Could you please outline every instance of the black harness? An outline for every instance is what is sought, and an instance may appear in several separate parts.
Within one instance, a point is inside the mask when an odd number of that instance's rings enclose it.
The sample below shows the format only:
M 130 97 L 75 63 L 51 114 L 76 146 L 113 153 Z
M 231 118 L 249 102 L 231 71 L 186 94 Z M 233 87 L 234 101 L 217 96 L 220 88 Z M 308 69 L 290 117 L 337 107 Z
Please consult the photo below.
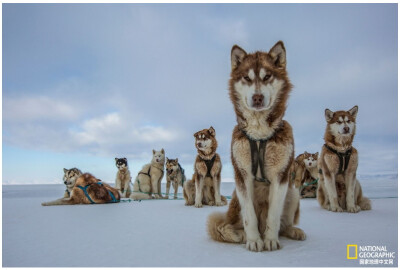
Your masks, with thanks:
M 347 170 L 349 163 L 350 158 L 352 153 L 352 147 L 344 153 L 341 153 L 330 147 L 326 144 L 324 144 L 325 148 L 334 153 L 338 156 L 340 164 L 339 167 L 338 174 L 342 174 Z
M 205 163 L 207 167 L 207 172 L 206 177 L 212 177 L 211 174 L 211 170 L 214 164 L 215 160 L 216 154 L 215 154 L 212 159 L 208 160 L 200 158 L 205 162 Z
M 242 131 L 247 138 L 249 142 L 251 151 L 252 171 L 253 174 L 256 181 L 263 182 L 270 184 L 270 181 L 267 179 L 266 174 L 264 170 L 264 160 L 266 148 L 266 145 L 269 138 L 260 140 L 255 140 L 251 138 L 243 131 Z M 261 178 L 257 176 L 258 168 L 260 168 Z M 257 146 L 257 142 L 259 142 L 259 146 Z
M 152 166 L 150 165 L 147 173 L 140 171 L 138 174 L 138 175 L 141 174 L 147 175 L 150 179 L 151 178 L 150 174 L 151 168 Z M 137 179 L 136 181 L 138 182 L 139 191 L 142 192 L 141 188 L 140 187 L 140 182 L 138 178 Z M 159 169 L 162 173 L 162 178 L 164 174 L 164 171 L 161 169 L 156 167 L 155 168 Z

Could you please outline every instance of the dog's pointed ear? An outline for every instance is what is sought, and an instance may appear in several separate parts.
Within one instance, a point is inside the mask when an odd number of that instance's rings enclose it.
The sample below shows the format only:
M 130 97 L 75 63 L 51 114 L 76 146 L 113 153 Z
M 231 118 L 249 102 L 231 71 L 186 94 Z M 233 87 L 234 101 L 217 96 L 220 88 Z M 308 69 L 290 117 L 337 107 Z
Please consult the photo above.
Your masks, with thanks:
M 316 152 L 315 154 L 317 157 L 318 159 L 319 153 L 320 152 Z
M 176 158 L 175 161 L 176 162 L 178 163 L 178 158 Z
M 124 157 L 123 160 L 125 160 L 127 163 L 127 158 Z
M 163 154 L 165 154 L 165 152 L 163 148 L 161 150 L 162 155 Z
M 197 132 L 192 135 L 196 138 L 197 138 L 197 136 L 198 132 Z
M 119 159 L 116 157 L 115 160 L 116 161 Z
M 169 158 L 167 157 L 166 156 L 166 161 L 169 162 Z
M 215 136 L 215 129 L 211 126 L 208 130 L 208 132 L 211 134 L 209 135 Z
M 236 69 L 242 62 L 244 58 L 247 54 L 245 50 L 236 45 L 235 44 L 232 48 L 231 53 L 231 67 L 232 71 Z
M 333 112 L 330 110 L 329 109 L 325 109 L 325 118 L 328 123 L 333 117 L 334 113 L 335 112 Z
M 65 168 L 63 168 L 64 173 L 66 173 L 68 170 Z
M 306 150 L 304 153 L 304 155 L 308 154 Z
M 153 154 L 154 155 L 156 151 L 154 149 L 152 150 Z
M 358 111 L 358 107 L 356 104 L 353 108 L 348 111 L 354 118 L 356 118 Z
M 286 50 L 283 42 L 281 41 L 279 41 L 270 49 L 269 54 L 272 58 L 274 65 L 278 68 L 285 69 L 286 67 Z

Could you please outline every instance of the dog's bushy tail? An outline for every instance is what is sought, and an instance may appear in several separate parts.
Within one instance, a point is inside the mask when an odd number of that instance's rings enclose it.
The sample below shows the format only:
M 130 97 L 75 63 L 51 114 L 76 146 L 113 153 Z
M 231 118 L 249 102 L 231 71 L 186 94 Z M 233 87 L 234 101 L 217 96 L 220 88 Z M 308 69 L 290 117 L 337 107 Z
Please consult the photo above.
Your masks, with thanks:
M 243 228 L 239 229 L 234 225 L 227 223 L 226 214 L 217 212 L 211 214 L 208 218 L 207 227 L 209 236 L 215 241 L 235 243 L 245 243 L 245 236 Z
M 137 200 L 144 200 L 151 199 L 151 196 L 148 194 L 137 192 L 133 191 L 130 196 L 130 199 Z
M 371 208 L 371 201 L 369 199 L 365 197 L 361 197 L 361 198 L 358 203 L 362 211 L 363 210 L 371 210 L 372 206 Z

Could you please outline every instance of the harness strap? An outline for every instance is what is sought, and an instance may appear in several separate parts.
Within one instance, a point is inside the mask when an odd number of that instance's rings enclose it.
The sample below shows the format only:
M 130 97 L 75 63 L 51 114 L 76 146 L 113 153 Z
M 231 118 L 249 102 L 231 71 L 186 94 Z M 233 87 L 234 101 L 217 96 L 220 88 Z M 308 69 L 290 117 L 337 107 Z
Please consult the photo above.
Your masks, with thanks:
M 251 139 L 251 138 L 246 135 L 247 138 L 249 142 L 251 151 L 252 171 L 256 181 L 263 182 L 270 184 L 270 182 L 267 178 L 264 169 L 264 163 L 267 140 L 260 140 L 256 141 Z M 261 178 L 257 177 L 258 168 L 260 168 Z M 257 142 L 259 142 L 259 147 L 257 146 Z
M 211 177 L 211 170 L 213 166 L 215 160 L 216 154 L 215 154 L 212 159 L 208 160 L 202 159 L 205 163 L 207 167 L 207 172 L 206 177 Z
M 84 191 L 84 192 L 86 196 L 90 202 L 91 204 L 95 204 L 95 203 L 90 197 L 87 191 L 87 188 L 92 184 L 89 184 L 84 187 L 83 187 L 79 185 L 77 187 Z M 110 202 L 106 202 L 109 203 L 115 203 L 120 201 L 118 200 L 117 200 L 112 192 L 107 189 L 106 189 L 112 199 Z M 98 182 L 95 184 L 99 184 L 97 185 L 103 186 L 102 182 Z
M 349 163 L 350 158 L 352 153 L 352 147 L 344 153 L 341 153 L 330 147 L 326 144 L 323 145 L 330 151 L 334 153 L 338 156 L 339 160 L 339 167 L 338 174 L 342 174 L 347 170 Z
M 79 185 L 77 187 L 81 189 L 81 191 L 82 189 L 84 193 L 90 202 L 91 204 L 95 204 L 96 203 L 92 200 L 87 192 L 87 188 L 92 184 L 90 184 L 86 185 L 85 187 L 83 187 Z

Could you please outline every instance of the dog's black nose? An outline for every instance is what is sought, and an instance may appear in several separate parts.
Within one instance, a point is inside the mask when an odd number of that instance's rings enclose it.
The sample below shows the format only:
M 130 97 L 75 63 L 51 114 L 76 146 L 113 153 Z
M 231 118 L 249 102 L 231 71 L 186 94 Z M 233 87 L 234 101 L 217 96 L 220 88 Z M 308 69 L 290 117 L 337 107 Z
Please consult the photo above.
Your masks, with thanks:
M 255 94 L 252 96 L 253 106 L 255 107 L 259 107 L 263 106 L 263 104 L 264 96 L 261 94 Z
M 64 181 L 64 184 L 67 184 L 67 181 Z
M 350 129 L 350 128 L 346 126 L 346 127 L 343 128 L 344 133 L 349 133 Z
M 201 143 L 198 143 L 197 146 L 200 147 L 201 147 Z

